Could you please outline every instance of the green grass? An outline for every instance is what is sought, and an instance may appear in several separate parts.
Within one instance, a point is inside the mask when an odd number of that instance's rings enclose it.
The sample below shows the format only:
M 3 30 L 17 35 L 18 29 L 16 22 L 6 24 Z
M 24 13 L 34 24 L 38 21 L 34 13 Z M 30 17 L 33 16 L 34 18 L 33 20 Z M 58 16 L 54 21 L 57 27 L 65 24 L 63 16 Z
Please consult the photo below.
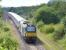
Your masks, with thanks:
M 47 50 L 52 50 L 50 49 L 55 50 L 60 50 L 60 49 L 64 50 L 65 45 L 64 47 L 62 42 L 64 42 L 64 40 L 62 40 L 62 39 L 58 41 L 54 41 L 54 35 L 55 31 L 62 31 L 64 28 L 64 24 L 58 23 L 60 24 L 53 24 L 45 25 L 45 24 L 39 28 L 39 32 L 37 33 L 38 37 L 41 41 L 45 43 L 44 47 L 45 46 L 46 49 L 47 47 Z M 60 34 L 60 33 L 59 32 L 59 34 Z M 55 34 L 55 36 L 56 36 L 56 35 Z M 65 39 L 66 39 L 66 38 L 65 37 Z
M 65 36 L 60 40 L 58 40 L 58 43 L 64 47 L 64 50 L 66 50 L 66 33 Z
M 12 28 L 9 22 L 7 22 L 3 21 L 2 17 L 0 17 L 0 50 L 8 50 L 8 47 L 6 46 L 9 46 L 10 50 L 15 50 L 15 46 L 16 48 L 18 46 L 18 42 L 17 42 L 16 38 L 11 35 L 13 32 L 12 33 Z
M 38 35 L 37 33 L 39 39 L 44 43 L 44 47 L 48 50 L 60 50 L 60 49 L 64 50 L 62 46 L 61 46 L 57 43 L 52 40 L 53 38 L 52 39 L 52 34 L 49 34 L 49 35 L 39 32 L 38 31 Z

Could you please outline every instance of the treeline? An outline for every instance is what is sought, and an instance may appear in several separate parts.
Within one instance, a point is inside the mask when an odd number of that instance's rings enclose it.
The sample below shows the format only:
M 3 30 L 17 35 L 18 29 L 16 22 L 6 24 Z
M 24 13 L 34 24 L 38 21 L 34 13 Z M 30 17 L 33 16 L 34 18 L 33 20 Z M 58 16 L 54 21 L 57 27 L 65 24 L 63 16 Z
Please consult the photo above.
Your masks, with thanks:
M 35 10 L 42 6 L 45 4 L 41 4 L 43 5 L 36 6 L 32 6 L 26 7 L 27 6 L 19 7 L 13 7 L 3 8 L 4 10 L 10 12 L 14 12 L 22 16 L 25 15 L 23 16 L 28 16 L 25 18 L 30 18 L 32 15 L 34 11 L 37 11 Z
M 33 6 L 31 7 L 17 7 L 5 8 L 4 9 L 10 12 L 14 12 L 22 16 L 24 15 L 25 16 L 30 17 L 28 16 L 32 14 L 31 13 L 37 9 L 39 7 Z

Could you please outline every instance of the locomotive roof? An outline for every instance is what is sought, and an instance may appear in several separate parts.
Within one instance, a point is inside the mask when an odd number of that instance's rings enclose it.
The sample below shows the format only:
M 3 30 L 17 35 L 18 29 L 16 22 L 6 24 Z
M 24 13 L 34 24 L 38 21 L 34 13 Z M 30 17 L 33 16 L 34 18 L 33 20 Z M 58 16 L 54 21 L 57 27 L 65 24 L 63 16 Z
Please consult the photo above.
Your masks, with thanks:
M 7 12 L 10 14 L 18 21 L 27 21 L 27 20 L 20 16 L 15 13 L 11 12 Z

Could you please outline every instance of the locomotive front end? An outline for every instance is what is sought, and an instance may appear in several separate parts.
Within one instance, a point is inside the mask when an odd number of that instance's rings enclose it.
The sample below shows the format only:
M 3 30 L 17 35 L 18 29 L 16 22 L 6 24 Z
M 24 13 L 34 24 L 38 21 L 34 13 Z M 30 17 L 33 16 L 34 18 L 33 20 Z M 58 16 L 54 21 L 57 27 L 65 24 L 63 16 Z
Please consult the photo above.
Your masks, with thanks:
M 36 41 L 36 36 L 37 38 L 36 33 L 36 27 L 35 26 L 30 24 L 31 25 L 27 25 L 26 29 L 25 27 L 26 32 L 25 35 L 27 43 L 28 42 L 30 42 L 35 43 Z

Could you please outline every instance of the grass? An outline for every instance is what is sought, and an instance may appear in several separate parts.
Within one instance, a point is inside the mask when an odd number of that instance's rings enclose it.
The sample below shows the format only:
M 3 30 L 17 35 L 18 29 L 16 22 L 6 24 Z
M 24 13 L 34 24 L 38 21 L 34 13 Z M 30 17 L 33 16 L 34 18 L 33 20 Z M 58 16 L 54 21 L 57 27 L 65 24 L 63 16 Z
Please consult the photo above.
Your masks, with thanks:
M 37 35 L 40 40 L 44 43 L 44 48 L 45 46 L 46 50 L 64 50 L 63 47 L 62 47 L 57 43 L 52 40 L 52 36 L 51 38 L 50 35 L 53 36 L 50 34 L 48 35 L 40 32 L 39 31 Z
M 10 46 L 10 44 L 13 45 L 13 47 L 10 47 L 10 49 L 14 50 L 14 48 L 15 46 L 18 46 L 18 42 L 15 37 L 12 35 L 13 32 L 12 32 L 12 28 L 9 22 L 5 22 L 5 21 L 4 22 L 2 18 L 0 18 L 0 50 L 7 50 L 6 48 L 8 47 L 2 47 L 3 44 L 5 46 L 3 43 L 5 41 L 5 44 L 9 43 L 8 46 Z M 10 42 L 12 43 L 9 43 L 9 40 L 11 40 Z M 6 39 L 6 40 L 3 40 L 3 39 Z M 7 41 L 7 39 L 10 39 Z M 3 42 L 2 42 L 3 41 Z M 6 41 L 7 41 L 7 42 Z M 12 41 L 12 42 L 11 42 Z
M 66 50 L 66 33 L 65 36 L 60 40 L 58 40 L 58 43 L 64 47 L 64 50 Z
M 66 39 L 66 36 L 65 39 L 64 38 L 57 41 L 54 41 L 54 33 L 55 33 L 55 31 L 62 31 L 64 29 L 64 24 L 59 23 L 59 24 L 49 24 L 49 25 L 46 25 L 44 24 L 43 26 L 41 26 L 37 32 L 38 37 L 45 45 L 44 46 L 46 48 L 46 50 L 66 50 L 66 49 L 63 48 L 66 48 L 66 45 L 65 44 L 66 41 L 64 41 Z M 54 30 L 50 28 L 54 28 Z M 53 31 L 51 32 L 51 31 Z M 49 31 L 48 30 L 49 30 Z M 47 32 L 48 31 L 48 32 Z M 60 33 L 59 34 L 60 34 Z

